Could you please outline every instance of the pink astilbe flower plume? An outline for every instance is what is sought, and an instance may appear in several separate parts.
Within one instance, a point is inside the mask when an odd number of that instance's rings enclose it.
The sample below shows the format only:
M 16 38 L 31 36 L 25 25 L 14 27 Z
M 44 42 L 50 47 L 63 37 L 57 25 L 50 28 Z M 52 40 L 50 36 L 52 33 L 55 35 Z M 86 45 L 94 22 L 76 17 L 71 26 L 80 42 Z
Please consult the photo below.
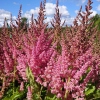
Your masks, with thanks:
M 36 76 L 42 75 L 46 66 L 47 66 L 47 62 L 48 63 L 52 53 L 53 53 L 53 48 L 51 46 L 52 40 L 52 36 L 51 39 L 49 36 L 48 38 L 48 33 L 46 33 L 42 32 L 40 36 L 38 37 L 36 42 L 34 46 L 33 45 L 32 54 L 30 60 L 30 64 L 29 65 L 32 70 L 33 74 Z
M 72 28 L 72 30 L 67 30 L 67 33 L 65 38 L 63 37 L 61 42 L 60 43 L 61 48 L 59 49 L 62 50 L 54 55 L 56 56 L 51 57 L 50 61 L 48 62 L 47 66 L 44 71 L 44 75 L 42 75 L 44 79 L 43 85 L 49 87 L 47 88 L 51 90 L 51 94 L 52 93 L 57 95 L 57 97 L 64 98 L 68 99 L 71 94 L 72 99 L 73 98 L 80 99 L 84 100 L 84 89 L 85 89 L 87 85 L 91 78 L 93 83 L 94 82 L 95 82 L 96 78 L 97 75 L 98 77 L 98 73 L 95 72 L 98 71 L 98 67 L 99 65 L 95 67 L 94 63 L 95 61 L 94 57 L 93 56 L 92 48 L 91 43 L 91 38 L 89 39 L 89 35 L 91 37 L 92 35 L 94 33 L 88 33 L 94 31 L 87 31 L 88 29 L 84 26 L 87 25 L 88 26 L 92 23 L 88 23 L 90 21 L 89 20 L 88 17 L 91 13 L 88 11 L 91 10 L 91 6 L 89 6 L 93 3 L 90 1 L 88 2 L 88 6 L 86 6 L 86 12 L 88 13 L 84 13 L 87 16 L 84 20 L 84 17 L 85 15 L 81 15 L 81 9 L 79 13 L 79 14 L 82 18 L 81 24 L 79 25 L 77 24 L 76 26 L 77 20 L 77 19 L 80 21 L 77 17 L 75 24 Z M 95 73 L 94 76 L 94 80 L 92 78 L 91 74 L 92 74 Z M 85 77 L 82 82 L 81 79 L 84 75 Z M 89 72 L 86 71 L 89 70 Z M 66 37 L 69 36 L 71 37 Z M 56 49 L 55 51 L 57 52 Z
M 27 98 L 27 100 L 32 100 L 32 90 L 30 86 L 28 86 Z
M 14 80 L 17 80 L 20 84 L 20 93 L 24 88 L 24 83 L 26 83 L 30 86 L 28 86 L 27 96 L 27 100 L 32 100 L 32 93 L 34 94 L 31 87 L 35 88 L 32 84 L 31 82 L 38 84 L 41 88 L 42 90 L 42 86 L 47 88 L 46 94 L 49 90 L 52 94 L 55 94 L 57 98 L 59 98 L 63 100 L 84 100 L 86 99 L 85 92 L 89 84 L 94 84 L 95 88 L 96 89 L 100 88 L 100 55 L 99 50 L 100 52 L 99 32 L 96 31 L 96 26 L 95 28 L 91 27 L 93 26 L 93 22 L 91 21 L 92 17 L 90 16 L 92 12 L 91 13 L 92 5 L 91 7 L 92 1 L 88 0 L 88 2 L 86 6 L 85 7 L 85 11 L 83 12 L 81 7 L 78 14 L 73 23 L 73 26 L 69 27 L 67 26 L 63 28 L 62 29 L 61 20 L 61 15 L 59 11 L 58 0 L 57 1 L 54 17 L 54 18 L 51 23 L 52 24 L 52 28 L 47 27 L 49 23 L 45 23 L 45 10 L 46 0 L 44 0 L 43 4 L 42 2 L 41 2 L 39 11 L 37 19 L 34 19 L 32 14 L 31 22 L 29 26 L 25 30 L 25 25 L 22 26 L 21 21 L 22 23 L 21 16 L 21 10 L 22 6 L 20 6 L 18 17 L 16 21 L 16 26 L 12 21 L 12 17 L 11 20 L 11 26 L 10 24 L 11 29 L 7 28 L 6 25 L 6 18 L 4 24 L 2 31 L 0 31 L 0 72 L 1 76 L 0 77 L 0 81 L 2 85 L 2 87 L 0 87 L 0 93 L 2 93 L 1 97 L 2 97 L 5 91 L 6 87 L 10 85 L 10 81 L 14 83 Z M 27 72 L 28 67 L 30 69 L 31 75 L 33 79 L 31 81 L 31 79 L 28 75 L 28 70 Z M 42 91 L 41 89 L 39 92 L 40 96 Z M 98 41 L 97 39 L 98 36 Z

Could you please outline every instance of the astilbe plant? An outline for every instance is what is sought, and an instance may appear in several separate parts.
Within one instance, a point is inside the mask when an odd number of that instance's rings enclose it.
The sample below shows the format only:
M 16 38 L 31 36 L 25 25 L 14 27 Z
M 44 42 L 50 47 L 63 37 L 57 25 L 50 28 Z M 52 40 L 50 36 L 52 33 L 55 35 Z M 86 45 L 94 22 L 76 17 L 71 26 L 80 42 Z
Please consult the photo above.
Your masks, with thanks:
M 8 86 L 10 86 L 11 81 L 13 84 L 13 91 L 14 89 L 15 80 L 19 81 L 20 75 L 18 75 L 18 71 L 16 66 L 18 65 L 18 61 L 19 55 L 23 53 L 23 50 L 21 49 L 22 47 L 22 39 L 19 37 L 23 37 L 22 36 L 25 32 L 24 33 L 23 29 L 20 29 L 20 25 L 18 24 L 20 24 L 21 12 L 21 6 L 20 8 L 18 18 L 16 21 L 16 25 L 15 26 L 12 22 L 12 17 L 11 19 L 11 23 L 10 30 L 11 28 L 10 32 L 9 30 L 6 26 L 6 22 L 4 22 L 4 25 L 2 30 L 0 34 L 1 34 L 0 37 L 0 47 L 1 45 L 0 52 L 1 52 L 0 55 L 1 55 L 0 58 L 1 56 L 0 61 L 0 70 L 1 68 L 0 72 L 1 76 L 0 80 L 2 80 L 2 84 L 1 82 L 2 86 L 0 87 L 1 92 L 1 91 L 3 95 L 5 91 Z M 0 96 L 0 98 L 3 98 L 1 97 L 4 95 Z
M 62 33 L 61 16 L 59 12 L 58 1 L 56 6 L 54 18 L 52 22 L 51 23 L 53 27 L 49 32 L 47 26 L 48 25 L 45 21 L 45 9 L 46 1 L 44 0 L 44 2 L 40 4 L 40 10 L 39 8 L 38 18 L 34 20 L 32 15 L 30 26 L 25 32 L 24 27 L 20 26 L 21 24 L 21 6 L 19 11 L 18 18 L 16 21 L 16 25 L 13 24 L 12 19 L 11 20 L 11 28 L 10 32 L 5 26 L 5 23 L 1 34 L 0 35 L 0 75 L 1 73 L 0 79 L 2 82 L 2 87 L 0 87 L 0 98 L 2 97 L 5 91 L 5 88 L 9 86 L 10 82 L 13 82 L 13 94 L 16 93 L 14 87 L 15 80 L 17 80 L 20 85 L 20 89 L 19 87 L 20 92 L 24 92 L 22 91 L 27 88 L 27 97 L 25 97 L 29 100 L 32 100 L 34 97 L 34 100 L 45 100 L 49 95 L 49 93 L 56 96 L 59 100 L 59 98 L 63 100 L 72 100 L 74 99 L 79 100 L 83 100 L 87 98 L 87 90 L 89 86 L 89 85 L 93 85 L 95 88 L 94 92 L 95 91 L 100 88 L 100 56 L 98 48 L 100 43 L 98 41 L 98 46 L 97 43 L 96 39 L 97 40 L 96 36 L 98 36 L 98 32 L 96 31 L 96 27 L 94 28 L 92 27 L 93 23 L 91 22 L 91 18 L 90 16 L 92 12 L 91 13 L 92 6 L 91 8 L 92 1 L 88 0 L 88 4 L 86 5 L 85 12 L 81 12 L 82 8 L 80 10 L 71 27 L 65 27 L 65 29 Z M 45 94 L 41 94 L 46 90 Z M 4 84 L 7 83 L 9 84 Z
M 19 57 L 17 57 L 17 61 L 19 60 L 20 62 L 18 63 L 19 65 L 17 66 L 18 71 L 20 72 L 22 71 L 20 70 L 25 70 L 21 72 L 26 72 L 25 71 L 27 66 L 28 67 L 29 66 L 32 70 L 35 76 L 39 76 L 37 75 L 44 69 L 46 64 L 49 60 L 50 56 L 52 52 L 52 48 L 50 48 L 52 41 L 53 36 L 52 31 L 48 32 L 45 32 L 46 28 L 47 28 L 47 24 L 44 23 L 44 17 L 43 19 L 44 15 L 44 11 L 41 11 L 45 9 L 43 7 L 45 6 L 42 6 L 42 2 L 40 6 L 39 16 L 37 20 L 35 20 L 35 23 L 32 17 L 32 22 L 27 34 L 22 35 L 22 44 L 19 51 L 21 51 L 21 55 L 20 53 Z M 21 66 L 20 64 L 22 64 L 21 62 L 22 60 L 25 64 L 23 65 L 25 66 L 23 69 L 22 65 Z M 39 24 L 41 23 L 42 25 Z M 42 15 L 43 17 L 41 17 Z M 37 73 L 38 71 L 39 73 Z M 20 65 L 20 68 L 19 66 Z
M 13 79 L 14 72 L 13 74 L 13 72 L 15 64 L 14 60 L 12 56 L 12 50 L 11 52 L 12 47 L 10 48 L 11 45 L 10 44 L 9 32 L 7 28 L 6 29 L 5 24 L 4 22 L 4 26 L 1 33 L 0 40 L 0 47 L 1 45 L 0 52 L 1 52 L 0 55 L 1 55 L 0 58 L 0 72 L 1 76 L 0 79 L 2 83 L 1 82 L 2 86 L 1 88 L 0 86 L 0 91 L 1 89 L 0 94 L 1 92 L 0 97 L 0 99 L 3 95 L 5 90 L 10 84 L 10 83 Z
M 90 83 L 94 83 L 96 87 L 96 85 L 99 81 L 99 77 L 100 71 L 99 66 L 99 57 L 97 62 L 93 52 L 92 49 L 93 47 L 91 43 L 92 39 L 90 38 L 94 35 L 95 29 L 91 29 L 91 27 L 90 27 L 92 23 L 90 22 L 91 18 L 89 18 L 90 13 L 91 14 L 90 10 L 92 9 L 91 6 L 92 3 L 91 0 L 89 0 L 87 5 L 86 8 L 86 12 L 81 13 L 81 10 L 80 10 L 78 15 L 74 22 L 74 25 L 71 29 L 67 30 L 66 37 L 61 39 L 63 40 L 60 42 L 61 50 L 61 54 L 57 53 L 53 59 L 54 60 L 50 60 L 50 64 L 49 62 L 48 65 L 45 70 L 45 72 L 43 76 L 44 82 L 43 81 L 44 86 L 47 86 L 49 90 L 50 89 L 52 93 L 63 99 L 68 99 L 75 98 L 79 100 L 80 99 L 84 100 L 85 98 L 85 89 L 89 82 Z M 79 26 L 77 22 L 79 19 L 80 24 Z M 69 36 L 71 37 L 68 37 Z

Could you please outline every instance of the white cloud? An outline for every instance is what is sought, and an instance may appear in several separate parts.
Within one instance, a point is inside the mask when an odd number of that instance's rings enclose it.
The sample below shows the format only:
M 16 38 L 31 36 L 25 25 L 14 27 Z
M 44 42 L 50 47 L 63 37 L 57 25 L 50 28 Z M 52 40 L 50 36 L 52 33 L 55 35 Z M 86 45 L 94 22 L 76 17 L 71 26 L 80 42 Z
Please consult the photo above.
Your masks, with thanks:
M 5 17 L 7 20 L 10 19 L 11 13 L 8 11 L 3 10 L 5 9 L 0 9 L 0 26 L 3 26 L 4 21 Z
M 79 10 L 75 10 L 75 13 L 78 14 Z
M 68 17 L 70 18 L 66 18 L 66 23 L 65 24 L 69 25 L 73 25 L 73 22 L 75 18 L 73 17 Z
M 55 11 L 56 4 L 50 3 L 46 3 L 46 14 L 47 16 L 54 15 Z M 62 15 L 63 16 L 69 16 L 69 13 L 66 6 L 62 5 L 64 6 L 59 6 L 60 15 L 61 13 Z
M 3 24 L 4 20 L 0 19 L 0 27 L 4 25 Z
M 70 15 L 68 11 L 66 6 L 59 6 L 59 10 L 62 15 L 62 16 L 66 16 L 66 17 Z
M 97 11 L 93 10 L 91 10 L 92 14 L 90 14 L 89 18 L 90 18 L 96 15 L 97 13 Z M 77 15 L 79 11 L 77 10 L 75 10 L 76 15 Z M 80 21 L 77 22 L 80 24 Z M 84 14 L 82 13 L 81 13 L 82 15 Z M 85 10 L 85 12 L 86 12 L 86 11 Z
M 75 2 L 77 6 L 80 6 L 86 2 L 86 0 L 72 0 L 72 2 Z
M 99 1 L 100 1 L 100 0 L 96 0 Z
M 44 13 L 48 16 L 50 16 L 54 15 L 55 11 L 56 4 L 50 3 L 46 3 L 46 8 L 45 6 L 46 10 L 46 13 Z M 66 6 L 59 6 L 60 14 L 61 12 L 62 16 L 69 16 L 69 13 Z M 37 15 L 38 15 L 39 9 L 39 7 L 34 8 L 36 9 L 31 9 L 30 11 L 26 11 L 25 15 L 24 13 L 25 17 L 28 15 L 28 16 L 32 14 Z
M 46 3 L 46 8 L 45 6 L 46 10 L 46 14 L 47 16 L 54 15 L 55 11 L 56 4 L 50 3 Z
M 99 10 L 100 12 L 100 5 L 98 5 L 97 10 Z
M 6 18 L 10 18 L 11 13 L 8 11 L 3 10 L 5 9 L 0 9 L 0 19 L 4 19 L 6 16 Z
M 15 5 L 19 5 L 19 3 L 15 2 L 12 3 Z
M 86 0 L 82 0 L 82 3 L 85 3 Z
M 62 7 L 60 4 L 59 9 L 59 11 L 62 17 L 61 18 L 61 22 L 62 24 L 65 19 L 67 21 L 65 22 L 69 25 L 71 25 L 74 19 L 75 18 L 69 17 L 70 15 L 68 11 L 66 6 L 62 5 Z M 47 19 L 44 21 L 46 22 L 50 22 L 53 18 L 55 11 L 56 4 L 50 3 L 46 3 L 46 8 L 45 6 L 46 10 L 45 8 L 46 12 L 45 12 Z M 29 9 L 31 10 L 24 12 L 26 13 L 22 13 L 22 17 L 24 17 L 28 18 L 29 22 L 31 19 L 32 13 L 34 16 L 34 18 L 36 18 L 38 14 L 39 10 L 39 7 L 34 8 L 36 9 Z M 2 26 L 5 18 L 6 16 L 7 19 L 10 19 L 11 15 L 12 14 L 8 11 L 3 10 L 5 9 L 0 9 L 0 26 Z M 15 21 L 16 17 L 16 16 L 12 16 L 12 17 Z M 6 22 L 10 23 L 10 21 L 9 20 Z
M 55 12 L 55 10 L 56 4 L 50 3 L 46 3 L 46 5 L 45 9 L 46 7 L 45 11 L 47 12 L 45 12 L 47 19 L 44 21 L 49 22 L 53 19 L 53 16 Z M 66 6 L 62 5 L 63 6 L 59 6 L 59 11 L 62 17 L 61 20 L 61 24 L 65 19 L 67 22 L 67 24 L 72 24 L 72 20 L 74 19 L 69 17 L 70 15 L 68 11 Z M 36 15 L 37 16 L 39 11 L 39 7 L 34 8 L 36 9 L 31 9 L 30 11 L 26 11 L 23 15 L 23 16 L 28 18 L 30 22 L 31 17 L 32 13 L 36 19 Z M 69 22 L 68 23 L 68 21 L 69 21 Z
M 0 9 L 0 27 L 4 25 L 4 21 L 6 17 L 6 19 L 8 24 L 10 24 L 11 14 L 12 13 L 3 9 Z M 12 16 L 13 22 L 16 18 L 16 16 Z
M 96 15 L 97 13 L 97 11 L 93 10 L 91 10 L 92 14 L 90 16 L 92 17 Z
M 92 14 L 89 16 L 91 17 L 96 15 L 97 13 L 97 11 L 93 10 L 91 10 Z M 75 12 L 77 15 L 79 11 L 77 10 L 75 10 Z

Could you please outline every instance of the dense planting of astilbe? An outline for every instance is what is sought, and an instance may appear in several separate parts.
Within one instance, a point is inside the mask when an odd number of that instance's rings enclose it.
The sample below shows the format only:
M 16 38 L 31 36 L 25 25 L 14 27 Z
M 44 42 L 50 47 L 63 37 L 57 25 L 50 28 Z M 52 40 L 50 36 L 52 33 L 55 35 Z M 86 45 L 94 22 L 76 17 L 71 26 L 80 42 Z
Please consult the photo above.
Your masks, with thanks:
M 43 76 L 43 79 L 45 79 L 43 83 L 43 85 L 49 87 L 47 88 L 52 90 L 50 91 L 58 96 L 56 97 L 66 98 L 70 97 L 78 99 L 78 100 L 83 98 L 83 100 L 85 99 L 84 91 L 88 83 L 89 82 L 90 82 L 94 83 L 98 81 L 97 79 L 99 79 L 99 70 L 100 72 L 99 66 L 100 66 L 95 57 L 94 56 L 92 49 L 93 48 L 91 44 L 92 44 L 91 42 L 93 38 L 91 40 L 91 38 L 94 34 L 95 29 L 89 29 L 91 24 L 93 23 L 90 23 L 89 15 L 91 14 L 90 9 L 91 11 L 91 1 L 88 1 L 88 5 L 86 7 L 86 12 L 81 13 L 81 9 L 77 17 L 74 22 L 74 25 L 71 29 L 67 30 L 66 34 L 63 35 L 66 37 L 62 38 L 61 39 L 60 43 L 61 49 L 60 55 L 59 52 L 55 54 L 48 64 L 49 65 L 45 68 L 45 72 Z M 77 24 L 78 19 L 80 21 L 80 25 Z M 80 16 L 80 20 L 79 18 Z M 56 50 L 55 52 L 57 52 Z M 100 59 L 99 57 L 98 59 Z
M 0 70 L 1 68 L 0 72 L 1 70 L 0 74 L 1 74 L 0 82 L 2 85 L 2 87 L 0 87 L 1 93 L 0 92 L 0 97 L 2 97 L 6 88 L 12 83 L 10 82 L 14 82 L 14 81 L 19 79 L 18 74 L 18 69 L 17 71 L 16 67 L 18 64 L 18 60 L 17 62 L 18 57 L 21 53 L 22 52 L 21 49 L 22 41 L 20 37 L 21 37 L 22 33 L 22 31 L 19 26 L 20 20 L 20 16 L 18 16 L 18 20 L 16 20 L 16 22 L 17 26 L 15 26 L 12 22 L 12 18 L 11 21 L 11 26 L 10 30 L 11 29 L 10 31 L 6 26 L 6 22 L 5 22 L 1 32 L 0 35 L 0 46 L 1 44 L 0 53 L 1 51 L 0 56 L 1 54 L 0 59 Z M 19 12 L 20 14 L 20 11 Z
M 86 72 L 91 65 L 92 63 L 91 59 L 92 57 L 91 50 L 89 50 L 85 53 L 82 55 L 73 60 L 74 59 L 70 57 L 73 57 L 73 54 L 69 54 L 68 50 L 67 52 L 66 44 L 64 43 L 63 43 L 64 41 L 61 43 L 62 49 L 61 56 L 59 53 L 59 56 L 56 52 L 51 56 L 53 56 L 48 64 L 48 65 L 45 70 L 45 74 L 43 75 L 43 79 L 45 79 L 43 83 L 43 85 L 49 87 L 47 88 L 51 88 L 51 92 L 55 94 L 57 94 L 57 96 L 63 98 L 67 98 L 68 100 L 67 95 L 68 97 L 71 93 L 71 96 L 74 98 L 82 97 L 84 96 L 84 92 L 83 94 L 86 84 L 87 86 L 87 82 L 85 81 L 88 81 L 90 77 L 83 82 L 81 82 L 81 79 L 83 75 L 87 75 L 87 73 Z M 92 71 L 92 68 L 91 69 Z
M 51 29 L 47 28 L 48 23 L 45 23 L 45 7 L 46 1 L 44 0 L 44 2 L 40 4 L 40 8 L 37 19 L 33 20 L 33 14 L 32 17 L 30 25 L 27 29 L 23 29 L 25 28 L 19 25 L 21 25 L 21 6 L 19 11 L 18 18 L 16 21 L 16 25 L 13 24 L 11 19 L 11 30 L 7 29 L 4 24 L 4 27 L 0 35 L 0 73 L 1 75 L 0 80 L 2 80 L 1 85 L 2 83 L 2 87 L 0 87 L 0 97 L 2 97 L 6 87 L 12 82 L 13 82 L 14 84 L 16 79 L 20 85 L 20 92 L 27 88 L 27 94 L 26 99 L 31 100 L 37 96 L 33 95 L 36 93 L 40 95 L 39 99 L 43 99 L 41 95 L 42 91 L 41 87 L 45 87 L 47 89 L 46 92 L 48 95 L 48 92 L 54 94 L 58 97 L 56 98 L 60 98 L 63 100 L 73 100 L 73 98 L 79 100 L 84 100 L 86 96 L 85 95 L 85 89 L 87 88 L 88 84 L 92 84 L 95 86 L 96 90 L 100 88 L 100 56 L 98 47 L 100 46 L 100 43 L 98 38 L 99 36 L 97 31 L 96 28 L 92 28 L 93 22 L 92 24 L 90 16 L 91 14 L 91 8 L 92 10 L 91 4 L 92 4 L 91 0 L 88 0 L 88 4 L 86 5 L 85 12 L 81 12 L 81 8 L 76 18 L 73 23 L 73 26 L 69 27 L 65 27 L 65 28 L 62 32 L 61 20 L 61 16 L 59 13 L 58 0 L 56 6 L 54 18 L 51 23 L 52 24 L 52 28 Z M 24 86 L 24 84 L 28 84 L 28 86 Z M 37 93 L 36 91 L 39 89 L 40 89 Z
M 31 25 L 27 32 L 27 34 L 25 34 L 22 36 L 23 42 L 21 48 L 22 46 L 21 50 L 24 52 L 20 54 L 18 58 L 17 56 L 18 65 L 17 68 L 19 72 L 23 79 L 24 79 L 25 74 L 26 72 L 26 68 L 29 67 L 30 67 L 32 71 L 34 76 L 36 77 L 34 78 L 39 78 L 39 75 L 43 74 L 44 69 L 46 66 L 48 62 L 53 51 L 53 47 L 52 49 L 51 45 L 53 38 L 53 36 L 52 31 L 46 32 L 45 31 L 47 26 L 48 25 L 44 23 L 44 18 L 42 18 L 45 16 L 43 15 L 45 13 L 40 11 L 43 10 L 42 2 L 40 6 L 39 16 L 37 20 L 34 20 L 37 22 L 35 23 L 32 18 L 32 22 Z M 42 25 L 39 24 L 41 23 Z M 42 17 L 40 16 L 44 16 Z
M 9 36 L 8 38 L 9 32 L 8 34 L 8 29 L 5 28 L 5 23 L 4 26 L 2 30 L 2 32 L 0 38 L 0 80 L 2 83 L 1 82 L 2 86 L 1 88 L 0 86 L 0 91 L 1 89 L 0 93 L 0 97 L 2 97 L 6 88 L 11 84 L 9 83 L 13 80 L 14 76 L 13 78 L 14 74 L 13 72 L 14 68 L 15 64 L 16 65 L 14 60 L 12 56 L 12 47 L 10 43 L 11 42 Z

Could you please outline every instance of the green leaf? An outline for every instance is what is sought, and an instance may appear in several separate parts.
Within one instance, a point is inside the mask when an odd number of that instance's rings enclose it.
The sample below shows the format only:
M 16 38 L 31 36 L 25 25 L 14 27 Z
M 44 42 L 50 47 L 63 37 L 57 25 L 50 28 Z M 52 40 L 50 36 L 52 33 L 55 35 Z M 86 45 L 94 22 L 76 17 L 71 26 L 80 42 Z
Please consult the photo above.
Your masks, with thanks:
M 94 95 L 93 93 L 94 99 L 98 99 L 99 97 L 99 100 L 100 100 L 100 89 L 98 89 Z
M 45 99 L 46 100 L 62 100 L 58 98 L 57 99 L 56 95 L 53 94 L 49 91 L 46 96 Z
M 85 89 L 85 94 L 86 96 L 92 94 L 95 90 L 95 86 L 91 86 L 93 85 L 89 86 L 89 87 Z
M 16 92 L 10 97 L 7 96 L 2 99 L 2 100 L 16 100 L 20 98 L 21 98 L 21 96 L 25 93 L 23 92 L 17 92 L 19 91 Z M 8 98 L 9 98 L 10 99 L 8 99 Z

